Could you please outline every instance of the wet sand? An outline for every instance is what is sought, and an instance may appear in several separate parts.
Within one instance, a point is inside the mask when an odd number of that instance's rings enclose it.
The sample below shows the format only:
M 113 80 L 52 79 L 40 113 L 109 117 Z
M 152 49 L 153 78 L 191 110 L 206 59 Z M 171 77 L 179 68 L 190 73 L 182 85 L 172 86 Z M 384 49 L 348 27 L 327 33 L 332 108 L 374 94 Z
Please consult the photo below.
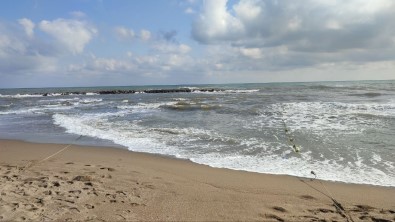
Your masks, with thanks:
M 162 156 L 137 153 L 115 148 L 79 146 L 71 146 L 60 153 L 46 160 L 42 160 L 67 146 L 62 144 L 43 144 L 6 140 L 0 140 L 0 221 L 90 221 L 155 221 L 314 221 L 395 221 L 395 188 L 328 182 L 288 176 L 269 175 L 224 169 L 217 169 L 183 160 L 174 159 Z M 341 203 L 336 207 L 330 197 Z

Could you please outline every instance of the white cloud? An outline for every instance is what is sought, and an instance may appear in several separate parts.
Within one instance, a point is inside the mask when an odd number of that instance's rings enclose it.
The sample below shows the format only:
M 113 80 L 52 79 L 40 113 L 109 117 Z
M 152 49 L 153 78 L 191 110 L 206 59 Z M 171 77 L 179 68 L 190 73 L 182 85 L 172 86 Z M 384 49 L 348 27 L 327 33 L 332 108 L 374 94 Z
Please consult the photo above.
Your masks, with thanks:
M 85 14 L 79 11 L 71 12 L 72 19 L 59 19 L 34 23 L 28 17 L 9 22 L 0 22 L 0 85 L 7 86 L 6 81 L 16 76 L 20 79 L 30 76 L 31 85 L 46 81 L 48 76 L 52 76 L 52 84 L 84 85 L 157 84 L 233 82 L 274 81 L 328 80 L 392 78 L 395 65 L 395 2 L 391 0 L 379 0 L 375 1 L 357 0 L 342 1 L 338 0 L 307 0 L 303 1 L 287 0 L 208 0 L 195 2 L 193 6 L 185 0 L 179 4 L 180 10 L 189 9 L 195 19 L 192 27 L 192 36 L 199 44 L 183 42 L 185 29 L 152 30 L 113 25 L 112 37 L 124 41 L 132 41 L 129 45 L 111 42 L 105 32 L 100 40 L 106 42 L 91 51 L 101 56 L 83 52 L 98 32 L 94 25 L 84 20 Z M 75 78 L 81 80 L 77 84 Z M 18 83 L 21 87 L 25 83 Z
M 195 10 L 194 11 L 191 7 L 187 7 L 189 8 L 186 8 L 184 12 L 187 14 L 195 14 L 196 13 Z
M 324 63 L 354 62 L 359 63 L 373 61 L 395 60 L 395 27 L 393 23 L 395 19 L 395 2 L 390 0 L 369 1 L 359 0 L 342 1 L 338 0 L 310 0 L 302 1 L 286 0 L 282 1 L 270 0 L 240 0 L 236 1 L 218 0 L 205 0 L 202 8 L 193 24 L 192 31 L 193 38 L 199 42 L 211 46 L 219 46 L 219 50 L 211 51 L 207 57 L 210 64 L 226 64 L 220 69 L 233 70 L 278 70 L 297 69 L 303 67 L 313 67 Z
M 115 32 L 118 37 L 118 38 L 126 40 L 129 40 L 134 39 L 135 35 L 135 31 L 134 33 L 133 29 L 129 29 L 121 26 L 115 28 Z
M 241 54 L 247 57 L 254 59 L 258 59 L 262 58 L 262 50 L 259 48 L 241 48 L 240 50 Z
M 151 32 L 147 30 L 144 29 L 140 31 L 140 36 L 141 40 L 146 41 L 150 40 L 151 36 Z
M 54 55 L 53 48 L 49 45 L 47 45 L 38 39 L 33 38 L 34 34 L 33 30 L 35 25 L 28 19 L 21 19 L 17 22 L 25 28 L 16 30 L 14 24 L 9 25 L 0 23 L 0 77 L 7 76 L 22 76 L 27 74 L 36 73 L 46 74 L 44 73 L 52 72 L 57 69 L 57 58 L 51 55 Z
M 87 58 L 81 63 L 72 63 L 68 65 L 68 71 L 75 73 L 79 73 L 84 72 L 82 73 L 98 74 L 102 75 L 109 72 L 116 73 L 126 73 L 131 72 L 137 70 L 137 65 L 131 60 L 126 60 L 111 58 L 107 58 L 97 57 L 94 55 L 89 58 Z
M 192 29 L 192 34 L 194 38 L 201 42 L 208 43 L 216 42 L 221 41 L 229 41 L 236 40 L 241 37 L 244 31 L 243 26 L 240 20 L 231 15 L 231 14 L 227 8 L 227 0 L 208 0 L 203 3 L 203 10 L 195 22 Z
M 191 47 L 187 46 L 189 45 L 181 44 L 179 47 L 180 52 L 183 54 L 185 54 L 191 51 Z
M 18 20 L 19 24 L 23 26 L 24 29 L 27 36 L 31 38 L 34 36 L 34 32 L 35 24 L 30 20 L 26 18 L 23 18 Z
M 226 0 L 208 0 L 203 3 L 202 10 L 193 24 L 192 35 L 195 40 L 205 44 L 228 43 L 241 46 L 254 47 L 271 47 L 286 44 L 290 49 L 298 51 L 329 51 L 356 48 L 377 47 L 377 39 L 383 40 L 382 45 L 389 44 L 389 38 L 395 34 L 395 27 L 392 23 L 395 19 L 395 2 L 390 0 L 369 1 L 359 0 L 342 1 L 338 0 L 307 0 L 302 2 L 289 0 L 280 1 L 272 0 L 240 0 L 232 5 Z
M 341 24 L 338 21 L 334 20 L 328 20 L 326 23 L 325 27 L 328 29 L 338 30 L 343 28 Z
M 121 61 L 114 59 L 96 58 L 96 60 L 95 58 L 91 64 L 90 63 L 92 69 L 96 70 L 107 71 L 129 71 L 134 69 L 135 67 L 135 65 L 129 62 L 125 61 Z
M 155 44 L 151 47 L 155 50 L 161 52 L 159 53 L 164 53 L 168 54 L 169 53 L 182 54 L 186 54 L 190 52 L 191 51 L 191 47 L 185 44 L 176 44 L 164 42 L 160 42 L 160 43 Z
M 67 49 L 74 54 L 82 53 L 86 45 L 90 42 L 93 37 L 97 32 L 97 30 L 89 25 L 85 22 L 77 20 L 67 19 L 55 19 L 57 20 L 50 21 L 44 20 L 40 22 L 39 27 L 42 31 L 50 35 L 62 45 Z
M 118 26 L 117 28 L 116 26 L 114 30 L 116 35 L 120 40 L 131 40 L 138 39 L 145 42 L 151 40 L 152 35 L 150 31 L 145 29 L 140 30 L 140 31 L 137 35 L 133 29 L 122 26 Z
M 300 29 L 302 25 L 302 20 L 297 16 L 294 17 L 288 20 L 288 22 L 287 26 L 290 31 L 296 31 Z
M 241 1 L 233 7 L 236 14 L 238 18 L 243 21 L 253 21 L 259 17 L 262 12 L 262 9 L 259 3 L 261 2 L 256 0 L 254 1 Z

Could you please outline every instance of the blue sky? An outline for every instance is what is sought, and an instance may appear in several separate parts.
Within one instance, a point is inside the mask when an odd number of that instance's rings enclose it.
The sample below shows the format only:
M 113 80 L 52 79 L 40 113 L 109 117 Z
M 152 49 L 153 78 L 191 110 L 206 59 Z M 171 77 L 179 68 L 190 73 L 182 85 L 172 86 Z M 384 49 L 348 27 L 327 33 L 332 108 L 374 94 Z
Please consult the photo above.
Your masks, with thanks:
M 391 0 L 368 1 L 364 0 L 306 0 L 302 1 L 288 0 L 135 0 L 72 0 L 64 1 L 42 0 L 2 0 L 0 4 L 0 88 L 19 87 L 86 86 L 117 85 L 186 84 L 303 81 L 331 81 L 377 79 L 395 79 L 395 2 Z

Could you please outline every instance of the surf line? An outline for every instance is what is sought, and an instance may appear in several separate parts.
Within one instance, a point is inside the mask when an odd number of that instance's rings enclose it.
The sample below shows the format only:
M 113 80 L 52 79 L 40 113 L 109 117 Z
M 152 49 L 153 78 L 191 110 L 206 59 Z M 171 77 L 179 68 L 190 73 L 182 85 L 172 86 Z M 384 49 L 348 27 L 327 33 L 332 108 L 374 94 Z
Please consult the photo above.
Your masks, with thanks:
M 351 216 L 345 208 L 335 199 L 331 193 L 327 188 L 322 182 L 321 180 L 318 180 L 322 187 L 324 188 L 325 192 L 324 192 L 308 183 L 302 179 L 300 178 L 299 180 L 311 188 L 322 194 L 327 197 L 332 201 L 335 208 L 338 213 L 348 221 L 346 222 L 354 222 L 353 218 Z M 282 112 L 282 117 L 281 119 L 284 127 L 284 131 L 286 135 L 288 143 L 290 144 L 296 153 L 300 154 L 300 150 L 299 146 L 296 145 L 295 141 L 295 137 L 291 134 L 290 129 L 287 125 L 285 119 L 284 115 L 287 113 L 284 106 L 282 106 L 283 111 Z M 317 174 L 313 171 L 310 172 L 315 176 L 315 178 L 310 180 L 312 181 L 317 179 Z M 279 139 L 275 136 L 277 140 Z
M 73 145 L 71 142 L 68 144 L 60 150 L 48 156 L 37 162 L 31 161 L 24 166 L 20 168 L 21 173 L 22 172 L 29 168 L 30 168 L 43 162 L 59 154 L 67 149 Z M 72 142 L 75 142 L 81 139 L 81 138 L 85 136 L 81 134 L 78 138 L 77 138 Z M 123 116 L 124 115 L 117 115 L 113 120 L 117 119 Z

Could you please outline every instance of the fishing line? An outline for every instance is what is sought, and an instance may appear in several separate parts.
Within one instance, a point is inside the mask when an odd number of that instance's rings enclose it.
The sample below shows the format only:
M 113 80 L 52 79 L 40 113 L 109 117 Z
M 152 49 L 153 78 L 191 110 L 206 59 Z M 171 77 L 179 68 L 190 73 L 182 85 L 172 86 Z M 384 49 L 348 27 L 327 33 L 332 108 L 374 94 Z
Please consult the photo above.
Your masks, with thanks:
M 299 153 L 300 151 L 300 150 L 299 146 L 296 145 L 294 137 L 291 132 L 289 128 L 286 123 L 284 116 L 284 115 L 286 112 L 284 106 L 282 106 L 283 111 L 282 113 L 282 117 L 281 119 L 283 124 L 284 130 L 285 136 L 286 134 L 288 144 L 292 147 L 294 152 Z
M 71 144 L 68 144 L 60 150 L 48 156 L 37 162 L 32 162 L 32 161 L 28 163 L 23 167 L 22 167 L 20 171 L 22 171 L 22 172 L 29 168 L 30 168 L 43 162 L 51 158 L 52 157 L 53 157 L 64 151 L 73 145 L 73 144 L 69 143 Z M 83 135 L 81 135 L 76 139 L 73 141 L 77 141 L 83 137 Z
M 338 213 L 345 218 L 349 222 L 354 222 L 354 221 L 351 216 L 347 211 L 340 203 L 340 202 L 336 200 L 333 196 L 333 195 L 327 188 L 321 180 L 318 180 L 319 182 L 326 192 L 326 194 L 309 184 L 302 180 L 301 181 L 310 187 L 314 189 L 332 200 L 333 204 L 335 207 Z M 313 171 L 311 171 L 311 175 L 312 173 L 315 177 L 315 178 L 311 180 L 316 180 L 317 178 L 317 176 L 315 172 Z
M 21 171 L 23 171 L 35 165 L 37 165 L 57 155 L 64 151 L 73 145 L 74 144 L 70 143 L 68 144 L 60 150 L 52 154 L 37 162 L 34 162 L 32 161 L 28 163 L 23 167 L 22 166 Z M 81 139 L 84 135 L 80 135 L 79 137 L 74 140 L 74 142 L 75 142 Z M 113 120 L 117 119 L 118 118 L 123 117 L 123 115 L 117 115 Z
M 349 222 L 354 222 L 354 221 L 351 216 L 347 211 L 333 196 L 333 195 L 327 188 L 321 180 L 318 180 L 322 187 L 324 188 L 325 192 L 322 191 L 318 189 L 310 184 L 306 183 L 304 180 L 300 179 L 301 183 L 302 182 L 311 188 L 317 191 L 330 199 L 335 207 L 338 213 L 343 217 Z M 282 106 L 283 111 L 282 113 L 282 117 L 281 119 L 284 127 L 284 131 L 287 138 L 287 142 L 291 145 L 295 152 L 300 154 L 300 148 L 296 145 L 295 141 L 295 137 L 291 134 L 290 130 L 286 123 L 285 119 L 284 114 L 286 114 L 286 111 L 284 106 Z M 317 175 L 314 171 L 310 171 L 315 177 L 312 181 L 317 179 Z

